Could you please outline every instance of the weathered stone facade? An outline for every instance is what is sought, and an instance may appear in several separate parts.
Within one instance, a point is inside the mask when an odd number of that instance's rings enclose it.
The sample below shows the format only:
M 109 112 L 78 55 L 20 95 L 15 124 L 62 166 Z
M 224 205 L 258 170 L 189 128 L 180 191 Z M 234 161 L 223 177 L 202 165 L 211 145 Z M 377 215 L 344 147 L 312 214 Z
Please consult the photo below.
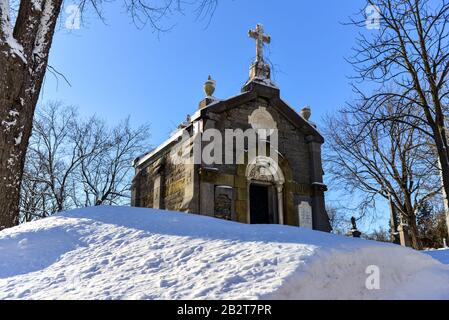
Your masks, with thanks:
M 263 27 L 259 25 L 250 35 L 258 41 L 256 60 L 250 69 L 250 78 L 243 88 L 241 94 L 226 100 L 219 100 L 212 97 L 216 84 L 210 77 L 204 87 L 206 98 L 200 102 L 199 110 L 183 124 L 170 139 L 153 151 L 137 159 L 134 164 L 136 172 L 132 187 L 132 205 L 193 213 L 244 223 L 284 224 L 311 228 L 323 231 L 331 231 L 329 219 L 325 209 L 324 193 L 327 189 L 323 182 L 323 172 L 321 160 L 321 146 L 325 141 L 314 125 L 309 121 L 310 109 L 304 108 L 300 115 L 280 98 L 280 91 L 270 79 L 270 67 L 263 61 L 262 44 L 271 40 L 263 32 Z M 254 148 L 246 132 L 257 131 L 257 143 Z M 206 161 L 204 154 L 213 154 L 214 162 Z M 210 132 L 214 133 L 213 140 L 204 138 Z
M 250 209 L 250 187 L 252 182 L 248 174 L 248 159 L 242 164 L 219 164 L 209 165 L 189 163 L 173 163 L 173 153 L 187 152 L 192 151 L 196 143 L 201 143 L 200 150 L 204 150 L 205 144 L 192 138 L 180 143 L 181 132 L 186 131 L 192 136 L 196 130 L 202 131 L 213 128 L 217 130 L 225 137 L 225 129 L 250 129 L 251 125 L 248 120 L 256 109 L 262 108 L 270 114 L 277 126 L 278 132 L 278 164 L 283 176 L 281 185 L 276 185 L 277 181 L 264 181 L 268 188 L 268 205 L 271 218 L 270 223 L 281 223 L 294 226 L 304 226 L 323 231 L 331 231 L 324 203 L 324 193 L 326 189 L 323 183 L 323 171 L 321 161 L 321 146 L 324 140 L 315 127 L 281 100 L 279 89 L 254 79 L 243 88 L 242 94 L 227 100 L 219 101 L 211 99 L 209 104 L 203 102 L 202 107 L 178 133 L 155 151 L 135 161 L 136 173 L 132 189 L 132 205 L 195 213 L 251 224 Z M 311 207 L 311 219 L 305 217 L 302 224 L 300 207 Z

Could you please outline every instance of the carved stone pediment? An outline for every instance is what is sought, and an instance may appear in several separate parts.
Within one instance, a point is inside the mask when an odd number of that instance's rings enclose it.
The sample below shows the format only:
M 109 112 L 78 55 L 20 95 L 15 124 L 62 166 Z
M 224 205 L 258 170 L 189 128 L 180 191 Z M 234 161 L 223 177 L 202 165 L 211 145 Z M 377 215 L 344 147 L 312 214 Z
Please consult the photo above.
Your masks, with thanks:
M 253 180 L 274 183 L 274 178 L 270 171 L 264 166 L 257 165 L 259 166 L 254 166 L 250 171 L 248 177 L 249 180 Z
M 285 180 L 284 176 L 276 161 L 268 157 L 261 156 L 254 159 L 247 167 L 246 176 L 249 181 L 253 180 L 258 181 L 273 183 L 279 185 L 284 184 Z

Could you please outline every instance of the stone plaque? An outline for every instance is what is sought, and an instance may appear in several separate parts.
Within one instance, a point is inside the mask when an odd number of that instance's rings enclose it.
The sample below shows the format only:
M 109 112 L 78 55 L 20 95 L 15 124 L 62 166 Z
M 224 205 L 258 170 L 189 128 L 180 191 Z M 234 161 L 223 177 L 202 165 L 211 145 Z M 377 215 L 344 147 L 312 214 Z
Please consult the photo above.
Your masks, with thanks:
M 233 192 L 233 188 L 224 186 L 217 186 L 215 189 L 214 217 L 227 220 L 232 220 L 232 208 Z
M 306 228 L 313 229 L 313 227 L 312 208 L 308 202 L 302 201 L 298 206 L 299 225 L 302 227 Z

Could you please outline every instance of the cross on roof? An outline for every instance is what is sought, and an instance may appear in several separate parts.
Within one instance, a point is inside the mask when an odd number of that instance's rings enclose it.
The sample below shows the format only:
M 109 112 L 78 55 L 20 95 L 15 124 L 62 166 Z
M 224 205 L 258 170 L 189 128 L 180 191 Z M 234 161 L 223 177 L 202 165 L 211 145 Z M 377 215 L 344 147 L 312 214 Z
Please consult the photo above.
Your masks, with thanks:
M 259 23 L 256 27 L 256 30 L 249 30 L 249 37 L 250 37 L 256 40 L 256 62 L 262 62 L 264 61 L 263 56 L 263 49 L 264 43 L 270 44 L 269 43 L 271 42 L 271 38 L 268 34 L 264 34 L 263 25 Z

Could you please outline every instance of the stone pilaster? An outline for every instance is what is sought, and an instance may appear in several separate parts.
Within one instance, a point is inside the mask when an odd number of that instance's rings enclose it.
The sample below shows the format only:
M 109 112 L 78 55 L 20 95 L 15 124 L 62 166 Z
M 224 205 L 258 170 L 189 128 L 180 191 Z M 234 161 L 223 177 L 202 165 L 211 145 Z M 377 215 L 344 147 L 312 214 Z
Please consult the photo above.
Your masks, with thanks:
M 317 140 L 315 136 L 307 136 L 306 140 L 309 150 L 309 156 L 310 180 L 312 192 L 311 201 L 313 216 L 313 228 L 316 230 L 327 231 L 331 231 L 331 229 L 328 216 L 326 212 L 325 205 L 324 193 L 327 189 L 323 182 L 323 172 L 321 158 L 321 142 Z
M 154 171 L 156 175 L 155 176 L 153 184 L 153 208 L 158 209 L 164 209 L 165 207 L 164 201 L 165 187 L 164 164 L 165 163 L 161 162 L 155 166 Z

